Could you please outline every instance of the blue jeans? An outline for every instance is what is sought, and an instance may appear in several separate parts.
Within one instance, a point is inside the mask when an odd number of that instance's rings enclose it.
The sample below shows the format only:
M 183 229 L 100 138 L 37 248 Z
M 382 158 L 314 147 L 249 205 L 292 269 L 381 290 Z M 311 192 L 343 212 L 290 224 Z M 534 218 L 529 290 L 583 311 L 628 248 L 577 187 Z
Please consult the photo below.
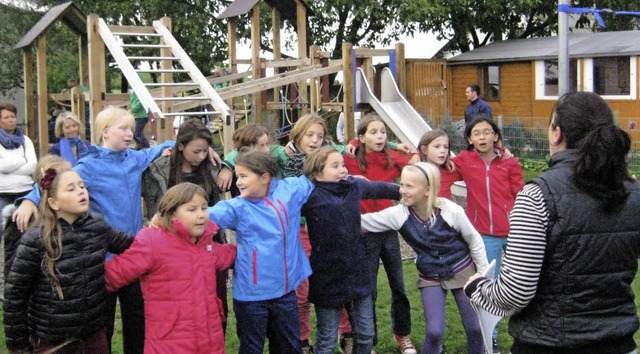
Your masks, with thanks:
M 394 335 L 408 336 L 411 332 L 411 326 L 410 305 L 404 284 L 402 259 L 397 231 L 392 230 L 379 233 L 368 233 L 365 237 L 365 244 L 367 252 L 367 258 L 369 262 L 369 270 L 372 281 L 374 291 L 372 296 L 374 309 L 374 326 L 376 322 L 375 305 L 377 297 L 377 277 L 379 266 L 379 260 L 381 259 L 386 272 L 391 293 L 391 330 Z M 377 341 L 377 326 L 374 327 L 376 336 L 374 339 L 374 345 Z
M 507 241 L 507 237 L 499 237 L 484 235 L 482 235 L 482 239 L 485 246 L 486 255 L 489 263 L 495 259 L 496 261 L 495 274 L 496 279 L 500 273 L 501 265 L 502 255 L 506 248 Z
M 374 331 L 374 327 L 373 304 L 371 296 L 366 297 L 346 303 L 344 306 L 348 313 L 354 339 L 354 350 L 353 354 L 370 354 L 373 347 Z M 333 354 L 338 337 L 338 330 L 342 307 L 333 308 L 323 307 L 315 305 L 317 324 L 317 334 L 315 352 L 317 354 Z
M 269 339 L 269 353 L 296 354 L 302 353 L 300 339 L 297 298 L 294 290 L 279 298 L 259 301 L 246 301 L 232 300 L 237 323 L 237 334 L 240 343 L 239 354 L 262 354 L 264 350 L 265 337 Z
M 144 134 L 144 129 L 148 121 L 148 118 L 139 118 L 135 120 L 134 140 L 137 142 L 139 148 L 146 148 L 150 147 L 150 145 L 147 139 Z

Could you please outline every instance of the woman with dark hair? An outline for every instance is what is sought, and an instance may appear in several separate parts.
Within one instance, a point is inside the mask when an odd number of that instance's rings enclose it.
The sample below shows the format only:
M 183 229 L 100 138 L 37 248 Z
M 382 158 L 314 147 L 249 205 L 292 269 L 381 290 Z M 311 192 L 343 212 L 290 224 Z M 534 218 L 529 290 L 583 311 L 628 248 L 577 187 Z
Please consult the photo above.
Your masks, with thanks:
M 33 174 L 37 161 L 33 143 L 17 126 L 17 110 L 16 106 L 10 103 L 0 103 L 0 212 L 6 205 L 14 203 L 16 199 L 25 195 L 30 192 L 34 185 Z
M 576 92 L 561 96 L 554 110 L 548 132 L 551 158 L 548 170 L 527 184 L 517 197 L 510 219 L 511 224 L 507 248 L 499 277 L 495 281 L 475 275 L 467 284 L 465 290 L 473 303 L 496 315 L 510 316 L 509 333 L 514 339 L 511 353 L 636 353 L 636 345 L 633 337 L 639 326 L 631 283 L 636 273 L 640 254 L 640 185 L 628 176 L 626 158 L 631 142 L 629 135 L 615 125 L 613 113 L 604 100 L 595 93 Z

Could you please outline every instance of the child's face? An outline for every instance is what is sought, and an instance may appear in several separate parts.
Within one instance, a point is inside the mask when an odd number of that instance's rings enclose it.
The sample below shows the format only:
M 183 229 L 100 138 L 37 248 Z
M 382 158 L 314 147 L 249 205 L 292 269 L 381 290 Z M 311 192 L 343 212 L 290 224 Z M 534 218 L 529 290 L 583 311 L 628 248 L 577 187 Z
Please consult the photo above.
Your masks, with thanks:
M 265 197 L 268 189 L 271 178 L 267 173 L 259 175 L 243 165 L 237 165 L 236 168 L 237 183 L 236 184 L 240 192 L 240 197 L 245 198 L 260 198 Z
M 428 202 L 428 198 L 429 188 L 425 177 L 418 171 L 413 168 L 404 168 L 401 174 L 400 189 L 400 193 L 402 197 L 403 204 L 408 207 L 423 206 Z
M 208 151 L 209 147 L 208 143 L 205 139 L 200 138 L 189 141 L 186 145 L 179 144 L 178 148 L 182 153 L 184 157 L 184 160 L 182 168 L 182 172 L 192 172 L 192 168 L 197 168 L 204 160 L 208 158 Z
M 432 141 L 426 146 L 421 146 L 421 153 L 427 157 L 427 162 L 430 162 L 439 166 L 443 165 L 446 162 L 450 152 L 449 147 L 449 140 L 448 136 L 440 136 Z
M 258 140 L 257 138 L 256 144 L 252 147 L 256 150 L 261 151 L 259 152 L 269 153 L 270 151 L 270 142 L 269 137 L 267 134 L 263 134 Z
M 480 153 L 485 153 L 493 151 L 494 147 L 494 144 L 498 141 L 498 137 L 489 123 L 485 122 L 478 122 L 472 129 L 469 137 L 468 138 L 469 143 L 473 145 L 476 150 Z
M 325 131 L 322 125 L 318 123 L 314 123 L 305 132 L 301 138 L 299 144 L 298 148 L 303 152 L 308 155 L 316 150 L 321 147 L 324 140 L 325 135 Z
M 71 224 L 81 215 L 89 210 L 89 195 L 81 178 L 75 171 L 64 171 L 58 178 L 57 188 L 55 192 L 55 197 L 50 197 L 46 200 L 49 205 L 55 212 L 58 218 L 62 218 Z
M 133 138 L 133 128 L 130 124 L 129 120 L 126 119 L 126 117 L 122 117 L 106 128 L 103 133 L 103 146 L 108 149 L 121 151 L 127 149 Z
M 320 174 L 315 177 L 315 180 L 319 181 L 330 182 L 335 182 L 347 179 L 348 172 L 345 166 L 344 160 L 341 154 L 337 152 L 333 152 L 328 155 L 323 169 Z
M 71 119 L 65 119 L 62 126 L 62 130 L 64 137 L 68 139 L 72 139 L 78 136 L 79 131 L 79 127 L 77 123 Z
M 189 234 L 192 238 L 197 238 L 202 236 L 208 223 L 208 217 L 207 202 L 205 198 L 198 194 L 195 194 L 192 199 L 188 202 L 179 206 L 174 213 L 171 220 L 177 220 L 188 230 Z
M 382 151 L 385 146 L 387 141 L 387 137 L 386 128 L 383 122 L 378 121 L 374 121 L 368 124 L 367 129 L 364 135 L 359 135 L 359 140 L 361 144 L 364 144 L 367 152 L 378 152 Z

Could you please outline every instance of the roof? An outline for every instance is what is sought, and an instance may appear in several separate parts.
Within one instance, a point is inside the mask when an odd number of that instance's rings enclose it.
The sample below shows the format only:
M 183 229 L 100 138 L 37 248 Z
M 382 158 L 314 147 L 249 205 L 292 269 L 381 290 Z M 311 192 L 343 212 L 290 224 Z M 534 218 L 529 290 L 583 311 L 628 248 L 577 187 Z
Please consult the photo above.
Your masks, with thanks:
M 51 8 L 22 38 L 12 49 L 19 49 L 30 45 L 50 27 L 58 21 L 61 21 L 67 25 L 72 31 L 78 35 L 86 35 L 87 33 L 86 25 L 87 21 L 87 16 L 72 2 L 68 2 Z
M 307 16 L 313 16 L 313 11 L 307 4 L 305 0 L 263 0 L 267 3 L 278 10 L 284 19 L 296 22 L 297 10 L 296 2 L 299 1 L 304 5 L 307 11 Z M 218 16 L 218 19 L 230 18 L 239 16 L 247 13 L 261 0 L 236 0 Z
M 494 42 L 448 59 L 448 65 L 455 65 L 526 61 L 557 58 L 559 50 L 558 37 L 546 37 L 508 40 Z M 569 34 L 569 58 L 584 58 L 640 55 L 640 31 L 617 31 L 611 32 Z

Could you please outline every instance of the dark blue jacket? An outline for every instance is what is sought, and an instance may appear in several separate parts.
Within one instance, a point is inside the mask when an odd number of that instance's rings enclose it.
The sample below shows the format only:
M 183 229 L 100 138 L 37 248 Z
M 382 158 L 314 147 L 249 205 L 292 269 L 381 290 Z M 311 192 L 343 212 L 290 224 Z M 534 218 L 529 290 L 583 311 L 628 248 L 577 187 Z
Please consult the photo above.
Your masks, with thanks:
M 470 102 L 470 104 L 466 107 L 464 115 L 465 117 L 465 124 L 468 125 L 479 115 L 481 114 L 489 118 L 493 118 L 493 114 L 491 106 L 485 101 L 479 97 L 475 100 Z
M 362 235 L 360 224 L 360 200 L 365 199 L 399 199 L 399 186 L 393 183 L 379 182 L 370 182 L 363 179 L 349 177 L 347 181 L 333 182 L 315 182 L 316 187 L 303 207 L 302 213 L 306 218 L 312 250 L 310 260 L 313 273 L 309 278 L 310 283 L 309 300 L 317 306 L 337 308 L 348 302 L 372 295 L 372 285 L 367 272 L 366 251 L 363 237 L 372 237 Z

